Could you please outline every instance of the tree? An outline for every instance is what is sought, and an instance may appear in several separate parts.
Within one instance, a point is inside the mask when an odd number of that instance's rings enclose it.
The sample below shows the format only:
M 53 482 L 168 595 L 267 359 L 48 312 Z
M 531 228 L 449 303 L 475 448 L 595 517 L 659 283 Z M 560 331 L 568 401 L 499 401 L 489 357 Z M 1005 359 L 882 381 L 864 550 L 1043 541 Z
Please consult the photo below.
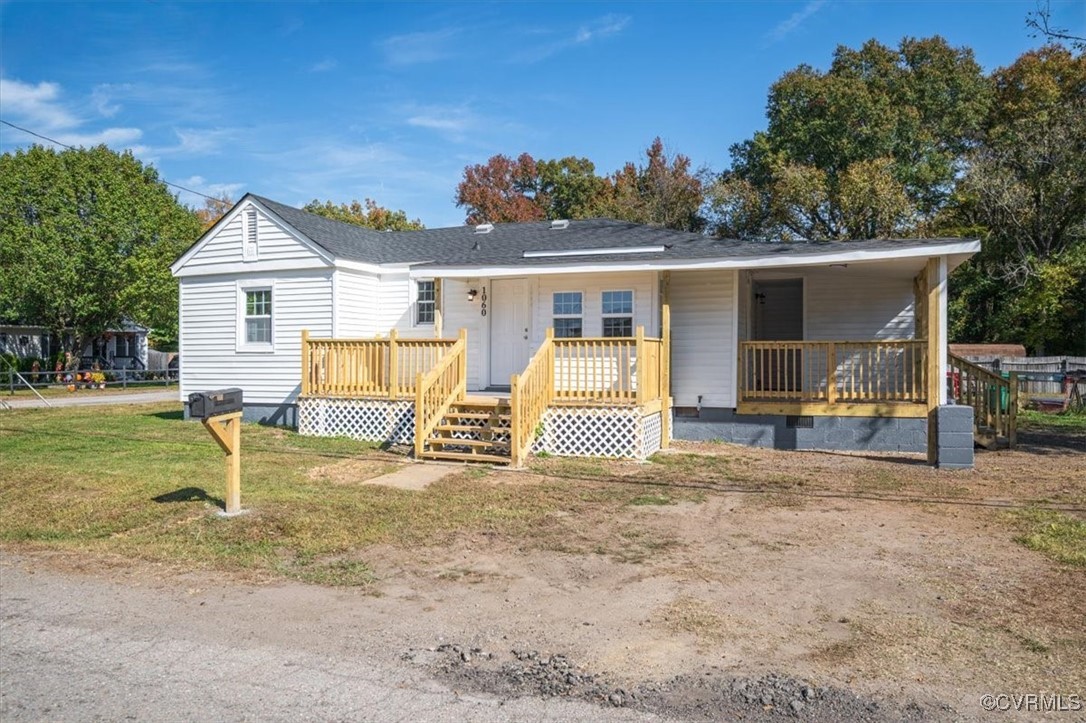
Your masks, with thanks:
M 1049 0 L 1038 0 L 1036 10 L 1027 14 L 1026 26 L 1031 29 L 1031 36 L 1043 38 L 1045 42 L 1054 44 L 1063 43 L 1080 52 L 1086 51 L 1086 37 L 1072 34 L 1065 28 L 1056 26 L 1052 24 L 1051 6 Z
M 962 154 L 972 145 L 987 115 L 992 90 L 969 48 L 952 49 L 942 38 L 903 39 L 896 50 L 871 40 L 857 50 L 840 45 L 827 72 L 803 65 L 783 75 L 770 89 L 767 110 L 768 128 L 731 147 L 731 165 L 710 191 L 710 205 L 716 215 L 714 229 L 717 234 L 745 238 L 839 240 L 914 234 L 923 231 L 949 198 Z
M 703 185 L 698 174 L 691 173 L 691 160 L 682 154 L 676 154 L 670 161 L 661 139 L 657 136 L 646 151 L 646 162 L 643 166 L 628 163 L 611 177 L 612 190 L 602 205 L 604 215 L 633 222 L 658 225 L 685 231 L 701 231 L 705 226 L 705 221 L 700 212 L 704 200 Z
M 306 211 L 331 219 L 349 223 L 380 231 L 392 230 L 397 231 L 420 230 L 425 228 L 419 219 L 409 220 L 405 210 L 392 210 L 379 206 L 373 199 L 366 198 L 362 204 L 355 200 L 350 203 L 335 204 L 331 201 L 321 202 L 315 199 L 302 208 Z
M 103 146 L 58 151 L 38 146 L 0 156 L 0 321 L 41 325 L 60 336 L 71 335 L 68 350 L 78 354 L 88 340 L 127 319 L 152 327 L 155 340 L 169 342 L 177 338 L 178 287 L 169 270 L 170 263 L 200 235 L 200 222 L 194 213 L 180 204 L 152 167 L 142 165 L 130 152 L 118 153 Z
M 466 224 L 538 221 L 546 218 L 546 211 L 538 198 L 539 174 L 536 162 L 529 154 L 523 153 L 516 160 L 500 154 L 491 157 L 485 164 L 465 166 L 463 179 L 457 187 L 456 205 L 467 209 Z
M 1054 353 L 1074 353 L 1086 349 L 1083 325 L 1086 315 L 1086 58 L 1060 46 L 1050 45 L 1024 53 L 1011 65 L 993 72 L 995 101 L 980 143 L 968 155 L 968 168 L 942 221 L 948 228 L 967 227 L 983 238 L 983 250 L 951 284 L 963 340 L 1011 340 Z
M 205 198 L 204 206 L 195 212 L 200 221 L 203 231 L 207 231 L 216 223 L 234 206 L 234 202 L 227 193 L 223 192 L 218 196 Z
M 597 176 L 594 164 L 588 159 L 571 156 L 555 160 L 537 160 L 525 152 L 515 159 L 502 155 L 493 156 L 486 163 L 468 166 L 457 189 L 456 204 L 468 210 L 466 223 L 538 221 L 548 219 L 574 219 L 605 216 L 687 230 L 700 230 L 705 224 L 699 212 L 703 199 L 702 182 L 698 175 L 690 174 L 690 159 L 680 154 L 670 161 L 658 137 L 646 152 L 647 164 L 640 166 L 630 163 L 610 177 Z

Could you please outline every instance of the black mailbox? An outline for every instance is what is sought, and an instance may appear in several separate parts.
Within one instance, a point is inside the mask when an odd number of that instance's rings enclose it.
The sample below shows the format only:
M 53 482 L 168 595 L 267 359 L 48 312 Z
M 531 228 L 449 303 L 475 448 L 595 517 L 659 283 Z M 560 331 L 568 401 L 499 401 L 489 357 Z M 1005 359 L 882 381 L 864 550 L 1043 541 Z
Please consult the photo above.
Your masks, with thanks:
M 239 388 L 228 388 L 213 391 L 192 393 L 188 396 L 189 413 L 192 418 L 201 419 L 207 419 L 215 416 L 242 411 L 242 401 L 243 391 Z

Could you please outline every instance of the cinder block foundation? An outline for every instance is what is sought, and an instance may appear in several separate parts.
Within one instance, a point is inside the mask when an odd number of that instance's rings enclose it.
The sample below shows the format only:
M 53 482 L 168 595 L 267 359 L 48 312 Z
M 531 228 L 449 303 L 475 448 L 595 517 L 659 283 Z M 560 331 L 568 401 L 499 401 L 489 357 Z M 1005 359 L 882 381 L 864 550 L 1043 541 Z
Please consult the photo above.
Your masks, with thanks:
M 973 408 L 964 405 L 944 405 L 937 408 L 934 413 L 934 432 L 936 444 L 934 464 L 941 469 L 973 469 L 974 462 Z

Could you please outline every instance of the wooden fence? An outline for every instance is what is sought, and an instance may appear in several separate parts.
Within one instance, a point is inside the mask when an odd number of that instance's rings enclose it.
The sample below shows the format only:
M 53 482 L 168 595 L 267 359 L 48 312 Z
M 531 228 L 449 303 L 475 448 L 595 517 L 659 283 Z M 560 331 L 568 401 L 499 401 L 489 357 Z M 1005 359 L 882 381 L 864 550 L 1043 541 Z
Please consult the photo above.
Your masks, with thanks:
M 964 356 L 960 358 L 996 373 L 1017 371 L 1021 393 L 1030 397 L 1061 397 L 1065 394 L 1064 375 L 1074 372 L 1086 373 L 1086 357 L 1078 356 L 1022 357 Z

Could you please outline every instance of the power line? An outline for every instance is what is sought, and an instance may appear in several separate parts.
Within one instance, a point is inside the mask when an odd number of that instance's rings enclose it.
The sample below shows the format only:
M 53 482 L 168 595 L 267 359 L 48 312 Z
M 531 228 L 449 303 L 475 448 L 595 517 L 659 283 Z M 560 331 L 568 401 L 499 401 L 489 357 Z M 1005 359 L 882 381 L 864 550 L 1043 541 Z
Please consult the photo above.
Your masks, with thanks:
M 51 143 L 73 150 L 75 150 L 75 147 L 46 136 L 26 128 L 17 125 L 5 120 L 0 119 L 0 123 Z M 211 196 L 160 178 L 161 182 L 167 185 L 210 200 L 219 201 L 220 199 Z

